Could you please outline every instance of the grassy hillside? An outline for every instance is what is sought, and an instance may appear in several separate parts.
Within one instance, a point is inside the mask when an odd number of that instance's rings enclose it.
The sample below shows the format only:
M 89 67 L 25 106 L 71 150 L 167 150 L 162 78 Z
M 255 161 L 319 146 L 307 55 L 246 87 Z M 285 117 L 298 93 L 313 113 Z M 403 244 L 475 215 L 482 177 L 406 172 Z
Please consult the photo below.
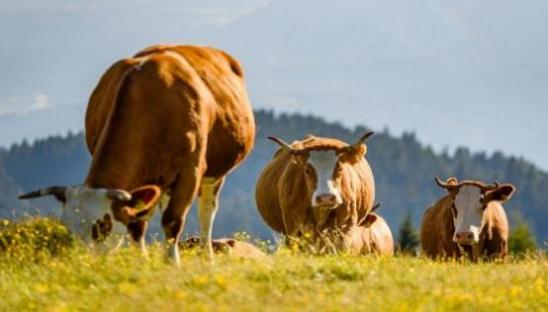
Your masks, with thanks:
M 262 261 L 236 259 L 229 256 L 217 256 L 214 265 L 192 253 L 183 253 L 181 269 L 177 269 L 165 261 L 161 245 L 152 245 L 150 259 L 143 259 L 136 249 L 125 248 L 114 254 L 106 255 L 95 254 L 72 240 L 61 226 L 46 220 L 34 219 L 21 224 L 0 221 L 0 311 L 7 311 L 152 311 L 202 311 L 206 310 L 225 311 L 431 311 L 544 311 L 548 309 L 548 262 L 545 257 L 537 256 L 519 260 L 513 259 L 506 264 L 494 263 L 473 264 L 453 262 L 436 262 L 421 258 L 401 257 L 390 258 L 339 256 L 312 257 L 283 250 Z

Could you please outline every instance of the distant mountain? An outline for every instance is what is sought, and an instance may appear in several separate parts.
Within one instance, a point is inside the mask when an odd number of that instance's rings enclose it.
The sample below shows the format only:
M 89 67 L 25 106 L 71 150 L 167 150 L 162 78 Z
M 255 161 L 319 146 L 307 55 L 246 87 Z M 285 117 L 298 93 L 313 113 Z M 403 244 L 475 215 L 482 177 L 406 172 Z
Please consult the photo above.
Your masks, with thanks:
M 413 133 L 407 133 L 398 139 L 385 130 L 369 139 L 367 158 L 372 166 L 376 181 L 377 200 L 384 202 L 380 213 L 384 215 L 395 233 L 406 213 L 410 212 L 417 227 L 423 211 L 445 192 L 432 182 L 435 175 L 445 178 L 455 176 L 461 179 L 478 179 L 490 182 L 496 180 L 517 185 L 517 194 L 505 205 L 511 222 L 521 216 L 530 223 L 540 243 L 548 240 L 548 227 L 545 226 L 548 214 L 548 173 L 542 171 L 526 160 L 504 155 L 498 152 L 491 155 L 472 153 L 466 148 L 460 148 L 452 155 L 445 153 L 439 154 L 418 142 Z M 263 167 L 271 158 L 276 146 L 265 137 L 275 135 L 289 141 L 300 139 L 308 134 L 338 138 L 350 142 L 355 140 L 367 129 L 363 127 L 349 129 L 337 123 L 329 123 L 318 117 L 282 114 L 278 116 L 268 111 L 256 111 L 258 130 L 255 148 L 243 165 L 230 175 L 222 192 L 221 206 L 216 221 L 215 232 L 217 236 L 243 231 L 266 238 L 272 238 L 272 233 L 264 224 L 256 211 L 253 194 L 256 180 Z M 78 184 L 83 180 L 90 160 L 82 134 L 70 134 L 65 137 L 52 137 L 29 144 L 25 142 L 14 146 L 2 153 L 2 159 L 7 173 L 24 191 L 52 184 Z M 58 213 L 52 200 L 38 202 L 43 213 Z M 192 212 L 186 228 L 187 233 L 197 231 L 195 216 L 197 212 Z M 13 197 L 13 191 L 8 194 L 0 193 L 0 199 Z M 152 229 L 159 230 L 156 224 Z

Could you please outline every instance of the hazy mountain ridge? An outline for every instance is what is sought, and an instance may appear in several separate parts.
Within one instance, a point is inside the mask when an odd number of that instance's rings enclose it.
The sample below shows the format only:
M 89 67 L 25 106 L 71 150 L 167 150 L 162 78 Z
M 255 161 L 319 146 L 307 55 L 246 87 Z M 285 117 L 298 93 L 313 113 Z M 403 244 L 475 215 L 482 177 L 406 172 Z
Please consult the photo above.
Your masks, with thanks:
M 548 215 L 548 174 L 526 160 L 498 153 L 487 155 L 483 153 L 471 153 L 467 148 L 460 148 L 452 155 L 445 153 L 439 154 L 417 141 L 414 134 L 408 133 L 399 138 L 394 137 L 385 130 L 369 139 L 367 158 L 372 166 L 376 181 L 377 201 L 383 201 L 383 207 L 380 211 L 386 218 L 395 234 L 404 215 L 409 210 L 417 227 L 423 210 L 444 193 L 434 184 L 433 177 L 437 175 L 444 178 L 455 175 L 460 179 L 476 179 L 514 183 L 519 191 L 505 206 L 512 221 L 519 213 L 532 225 L 539 242 L 548 240 L 548 229 L 542 225 Z M 255 148 L 243 165 L 230 175 L 222 192 L 221 206 L 216 221 L 215 229 L 216 235 L 225 235 L 242 230 L 264 237 L 270 237 L 271 233 L 257 214 L 254 201 L 254 186 L 257 178 L 265 164 L 270 160 L 276 146 L 265 138 L 269 135 L 276 135 L 288 141 L 299 139 L 308 134 L 333 137 L 351 142 L 357 139 L 367 128 L 359 127 L 351 130 L 337 123 L 329 123 L 318 117 L 282 114 L 278 115 L 268 111 L 256 111 L 258 129 Z M 2 160 L 7 173 L 21 189 L 26 190 L 53 184 L 76 184 L 82 181 L 87 171 L 90 158 L 82 134 L 70 134 L 65 137 L 52 137 L 37 141 L 32 144 L 22 143 L 2 152 Z M 196 231 L 195 211 L 192 211 L 186 233 Z M 56 213 L 51 200 L 39 202 L 49 208 L 40 210 L 44 213 Z M 13 196 L 13 192 L 4 194 L 0 192 L 0 199 Z

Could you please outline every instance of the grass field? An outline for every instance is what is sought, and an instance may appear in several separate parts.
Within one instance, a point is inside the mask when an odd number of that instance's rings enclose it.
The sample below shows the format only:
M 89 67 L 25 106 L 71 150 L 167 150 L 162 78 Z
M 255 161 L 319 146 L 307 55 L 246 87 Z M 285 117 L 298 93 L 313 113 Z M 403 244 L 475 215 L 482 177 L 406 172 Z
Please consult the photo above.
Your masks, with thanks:
M 162 246 L 152 245 L 149 259 L 143 259 L 135 248 L 125 248 L 112 255 L 98 255 L 74 242 L 61 225 L 44 220 L 30 220 L 20 225 L 0 220 L 0 311 L 62 311 L 85 310 L 118 311 L 201 311 L 205 310 L 226 311 L 445 311 L 548 311 L 548 261 L 545 256 L 532 255 L 523 259 L 511 259 L 506 263 L 483 263 L 477 264 L 431 261 L 426 259 L 400 256 L 392 258 L 337 256 L 314 256 L 298 254 L 283 250 L 273 255 L 269 261 L 240 260 L 226 255 L 217 256 L 213 265 L 196 254 L 183 253 L 181 269 L 177 269 L 165 261 Z

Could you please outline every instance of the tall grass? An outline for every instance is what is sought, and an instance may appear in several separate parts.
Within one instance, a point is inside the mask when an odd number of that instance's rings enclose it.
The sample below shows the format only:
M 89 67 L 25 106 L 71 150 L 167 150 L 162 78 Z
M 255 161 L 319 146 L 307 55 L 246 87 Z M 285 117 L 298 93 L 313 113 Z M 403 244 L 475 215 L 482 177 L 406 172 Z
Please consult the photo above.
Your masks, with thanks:
M 213 264 L 192 252 L 183 252 L 181 269 L 177 269 L 165 261 L 163 246 L 159 244 L 150 245 L 150 258 L 144 259 L 136 248 L 124 248 L 113 254 L 97 254 L 73 241 L 60 224 L 38 219 L 16 224 L 0 225 L 0 292 L 0 311 L 71 311 L 76 310 L 131 311 L 281 311 L 448 311 L 548 311 L 548 261 L 543 254 L 531 254 L 523 259 L 511 259 L 505 263 L 485 263 L 473 264 L 455 261 L 443 262 L 403 256 L 391 258 L 344 256 L 315 256 L 281 250 L 271 256 L 271 261 L 253 261 L 218 254 Z M 10 242 L 6 243 L 6 237 L 12 237 Z

